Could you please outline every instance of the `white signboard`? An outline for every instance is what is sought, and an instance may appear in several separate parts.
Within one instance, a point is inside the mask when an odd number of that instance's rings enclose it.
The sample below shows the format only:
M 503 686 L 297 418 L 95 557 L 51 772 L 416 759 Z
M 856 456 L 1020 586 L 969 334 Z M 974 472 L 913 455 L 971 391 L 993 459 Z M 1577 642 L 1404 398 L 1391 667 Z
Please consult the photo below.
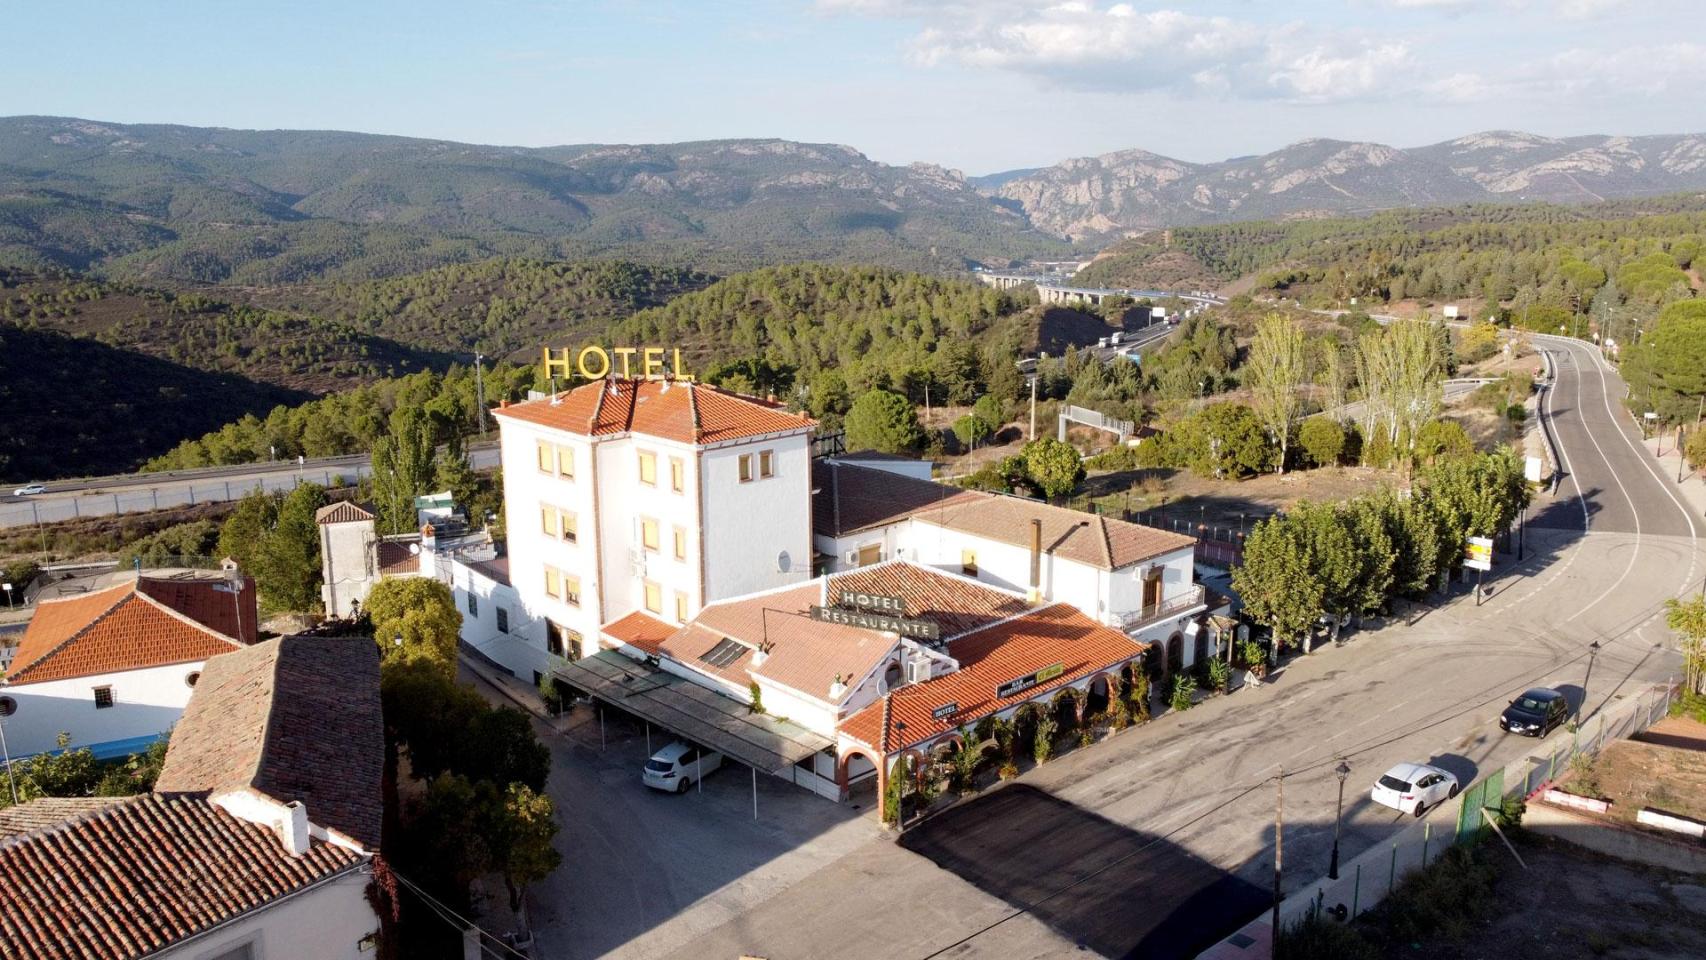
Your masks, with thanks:
M 1527 456 L 1525 462 L 1525 478 L 1530 482 L 1538 483 L 1541 479 L 1543 466 L 1541 458 L 1534 456 Z
M 1487 571 L 1491 569 L 1492 561 L 1493 542 L 1490 538 L 1476 537 L 1469 537 L 1466 548 L 1464 566 L 1468 569 Z

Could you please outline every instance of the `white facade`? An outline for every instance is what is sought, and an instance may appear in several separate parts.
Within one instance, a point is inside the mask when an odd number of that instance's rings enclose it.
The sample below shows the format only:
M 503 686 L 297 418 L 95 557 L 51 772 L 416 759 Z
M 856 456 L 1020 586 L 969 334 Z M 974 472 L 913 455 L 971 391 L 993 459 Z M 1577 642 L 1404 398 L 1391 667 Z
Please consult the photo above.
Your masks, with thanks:
M 370 960 L 375 954 L 374 938 L 380 929 L 379 921 L 365 895 L 371 876 L 371 864 L 363 862 L 357 868 L 286 896 L 264 907 L 205 933 L 173 944 L 153 956 L 180 960 L 293 960 L 304 957 L 319 960 Z
M 891 559 L 903 559 L 970 577 L 997 587 L 1023 593 L 1030 587 L 1031 552 L 1029 548 L 928 522 L 928 511 L 896 522 L 839 537 L 817 537 L 819 550 L 830 557 L 830 573 Z M 1193 549 L 1183 548 L 1143 562 L 1110 571 L 1045 552 L 1041 558 L 1039 590 L 1043 601 L 1068 603 L 1099 622 L 1118 627 L 1144 609 L 1144 579 L 1159 573 L 1163 604 L 1195 592 Z M 1168 634 L 1148 627 L 1132 634 L 1140 639 L 1165 639 Z M 970 560 L 976 570 L 965 567 Z
M 638 610 L 669 623 L 686 623 L 709 601 L 804 581 L 811 576 L 811 495 L 809 434 L 804 431 L 699 446 L 636 433 L 595 438 L 500 416 L 509 570 L 521 614 L 512 634 L 546 654 L 574 657 L 595 652 L 601 627 Z
M 323 572 L 322 601 L 327 614 L 346 617 L 352 611 L 352 602 L 364 603 L 373 584 L 379 581 L 375 552 L 377 541 L 374 520 L 367 519 L 319 524 Z
M 56 749 L 59 732 L 70 733 L 72 748 L 90 747 L 100 760 L 137 752 L 171 728 L 182 714 L 192 694 L 191 677 L 199 676 L 203 661 L 24 684 L 0 686 L 0 696 L 12 700 L 12 714 L 2 719 L 8 752 L 13 759 Z M 96 690 L 102 687 L 110 692 L 112 706 L 97 707 Z

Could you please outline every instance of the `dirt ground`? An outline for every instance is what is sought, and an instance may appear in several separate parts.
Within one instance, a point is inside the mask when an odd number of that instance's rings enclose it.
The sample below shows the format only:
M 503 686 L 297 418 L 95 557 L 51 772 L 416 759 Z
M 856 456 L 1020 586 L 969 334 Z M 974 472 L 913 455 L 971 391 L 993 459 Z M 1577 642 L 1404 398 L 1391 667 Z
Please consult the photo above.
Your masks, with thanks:
M 1601 795 L 1614 801 L 1610 810 L 1615 818 L 1633 823 L 1641 807 L 1649 806 L 1696 819 L 1706 820 L 1706 725 L 1681 717 L 1671 717 L 1660 722 L 1635 739 L 1615 742 L 1605 748 L 1595 766 Z
M 1548 960 L 1590 960 L 1604 957 L 1619 960 L 1680 960 L 1700 957 L 1706 938 L 1706 878 L 1656 869 L 1609 858 L 1551 839 L 1521 835 L 1518 848 L 1529 869 L 1521 870 L 1500 847 L 1495 853 L 1507 859 L 1495 888 L 1502 912 L 1468 942 L 1421 942 L 1404 956 L 1464 958 L 1468 960 L 1511 960 L 1515 958 L 1544 958 Z
M 1100 474 L 1089 478 L 1083 488 L 1110 513 L 1125 509 L 1144 514 L 1144 520 L 1163 519 L 1246 531 L 1257 520 L 1288 508 L 1300 500 L 1339 501 L 1386 486 L 1402 485 L 1403 478 L 1400 472 L 1356 467 L 1342 467 L 1289 472 L 1284 475 L 1267 474 L 1241 481 L 1219 480 L 1200 477 L 1187 470 L 1163 468 Z

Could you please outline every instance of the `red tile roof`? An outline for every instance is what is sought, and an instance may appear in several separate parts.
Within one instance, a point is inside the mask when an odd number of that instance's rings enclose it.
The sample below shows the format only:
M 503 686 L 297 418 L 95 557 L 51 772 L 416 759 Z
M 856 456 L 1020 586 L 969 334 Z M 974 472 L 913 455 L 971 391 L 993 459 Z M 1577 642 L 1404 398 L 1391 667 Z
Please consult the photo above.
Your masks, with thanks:
M 1031 542 L 1031 520 L 1041 520 L 1043 552 L 1104 570 L 1119 569 L 1195 545 L 1190 536 L 1017 497 L 973 491 L 908 477 L 853 463 L 819 461 L 814 467 L 814 531 L 821 535 L 837 537 L 910 519 L 1029 549 Z
M 420 573 L 420 560 L 418 554 L 410 550 L 410 542 L 382 540 L 375 545 L 380 577 Z
M 959 671 L 903 687 L 845 719 L 838 731 L 885 753 L 920 743 L 1013 705 L 1033 699 L 1137 657 L 1146 646 L 1114 629 L 1098 624 L 1068 604 L 1056 604 L 964 636 L 950 644 L 947 653 L 960 663 Z M 997 686 L 1059 663 L 1063 668 L 1062 675 L 1004 699 L 996 697 Z M 939 720 L 933 716 L 933 711 L 952 702 L 958 711 Z M 903 739 L 895 728 L 898 721 L 907 724 Z
M 755 676 L 831 703 L 830 689 L 838 676 L 850 685 L 863 678 L 888 657 L 898 640 L 879 631 L 809 619 L 811 605 L 834 605 L 834 596 L 843 589 L 902 597 L 910 618 L 936 620 L 945 639 L 1025 611 L 1026 602 L 1010 593 L 913 563 L 894 561 L 811 581 L 790 589 L 714 603 L 704 608 L 691 624 L 677 630 L 659 645 L 661 652 L 690 667 L 744 687 Z M 700 659 L 726 637 L 746 647 L 737 658 L 720 667 Z M 767 642 L 770 648 L 760 664 L 754 651 Z
M 326 505 L 316 510 L 315 517 L 316 522 L 323 525 L 375 519 L 375 515 L 368 510 L 350 501 L 341 501 Z
M 378 848 L 382 815 L 381 781 L 384 761 L 383 721 L 380 703 L 378 649 L 370 638 L 292 636 L 272 640 L 209 661 L 185 712 L 175 728 L 155 790 L 160 793 L 221 793 L 250 787 L 282 803 L 301 801 L 311 822 L 342 833 L 371 851 Z
M 86 595 L 42 600 L 19 645 L 7 682 L 17 685 L 88 676 L 203 660 L 238 649 L 257 636 L 257 615 L 253 581 L 245 578 L 241 594 L 226 592 L 223 579 L 140 579 Z
M 654 657 L 659 653 L 661 644 L 679 629 L 676 625 L 669 624 L 643 611 L 636 611 L 603 627 L 602 632 L 612 639 L 635 647 Z
M 545 398 L 500 408 L 493 413 L 500 418 L 528 422 L 585 436 L 606 436 L 630 433 L 701 445 L 764 435 L 807 431 L 816 424 L 809 418 L 787 412 L 780 404 L 736 394 L 703 384 L 677 381 L 611 379 L 587 384 L 556 396 L 557 402 Z
M 237 818 L 204 799 L 144 795 L 0 841 L 0 955 L 10 960 L 133 960 L 144 957 L 366 862 L 359 852 L 315 840 L 302 857 L 292 857 L 269 829 Z

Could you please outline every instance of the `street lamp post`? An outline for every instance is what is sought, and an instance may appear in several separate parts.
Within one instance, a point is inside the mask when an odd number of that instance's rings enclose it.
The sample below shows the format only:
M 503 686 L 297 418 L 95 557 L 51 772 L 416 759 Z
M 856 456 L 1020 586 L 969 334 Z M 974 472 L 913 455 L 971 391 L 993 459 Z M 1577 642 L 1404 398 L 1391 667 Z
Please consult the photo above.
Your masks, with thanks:
M 1341 759 L 1334 771 L 1338 781 L 1338 796 L 1333 844 L 1328 875 L 1330 879 L 1339 879 L 1339 847 L 1342 819 L 1343 796 L 1345 783 L 1351 769 L 1345 760 Z
M 1582 705 L 1578 712 L 1578 723 L 1587 708 L 1589 684 L 1596 657 L 1601 648 L 1599 641 L 1595 640 L 1589 646 L 1590 657 L 1586 673 L 1584 677 Z

